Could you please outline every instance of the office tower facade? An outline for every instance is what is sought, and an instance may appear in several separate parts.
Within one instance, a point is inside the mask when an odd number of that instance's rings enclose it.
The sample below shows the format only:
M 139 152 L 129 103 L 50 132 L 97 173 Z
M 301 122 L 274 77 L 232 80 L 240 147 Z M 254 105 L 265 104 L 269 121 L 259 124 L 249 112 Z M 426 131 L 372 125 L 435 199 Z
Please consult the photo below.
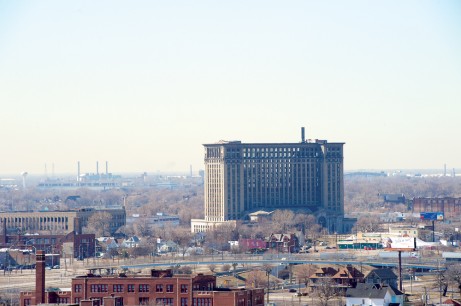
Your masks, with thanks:
M 205 219 L 201 224 L 195 219 L 197 227 L 191 229 L 196 232 L 207 228 L 210 224 L 226 222 L 232 220 L 245 219 L 248 213 L 260 210 L 290 209 L 310 213 L 316 216 L 319 223 L 331 232 L 345 232 L 349 230 L 348 225 L 344 223 L 343 147 L 344 143 L 329 143 L 325 140 L 304 140 L 304 128 L 300 143 L 243 143 L 239 141 L 223 141 L 213 144 L 205 144 L 205 176 L 204 181 L 205 195 Z

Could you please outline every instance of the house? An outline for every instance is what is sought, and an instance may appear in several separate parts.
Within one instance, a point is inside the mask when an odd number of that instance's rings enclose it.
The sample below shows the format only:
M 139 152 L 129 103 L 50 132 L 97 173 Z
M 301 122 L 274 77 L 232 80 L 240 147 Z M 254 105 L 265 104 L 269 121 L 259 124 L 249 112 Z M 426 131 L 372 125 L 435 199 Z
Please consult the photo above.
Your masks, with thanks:
M 268 237 L 266 237 L 266 240 L 267 248 L 270 249 L 276 250 L 277 252 L 284 253 L 295 253 L 298 251 L 299 247 L 299 241 L 295 234 L 272 234 Z
M 158 253 L 162 253 L 177 252 L 179 249 L 179 245 L 174 242 L 170 240 L 169 240 L 165 242 L 158 242 L 157 245 L 157 251 Z
M 99 243 L 104 253 L 106 253 L 110 254 L 114 252 L 119 249 L 120 246 L 119 245 L 114 237 L 99 237 L 101 238 L 97 238 L 97 240 Z
M 139 247 L 141 239 L 136 236 L 133 236 L 129 238 L 124 240 L 121 244 L 122 247 L 131 248 Z
M 311 285 L 312 289 L 317 286 L 321 286 L 327 282 L 331 282 L 332 285 L 339 289 L 345 290 L 346 288 L 355 287 L 357 283 L 362 282 L 364 278 L 364 274 L 357 269 L 351 265 L 336 267 L 321 267 L 315 270 L 313 274 L 310 275 L 309 280 L 311 281 Z
M 368 305 L 377 306 L 402 306 L 404 301 L 404 294 L 395 287 L 393 286 L 383 286 L 379 284 L 366 284 L 360 283 L 354 288 L 348 288 L 346 291 L 346 306 L 370 306 Z
M 391 270 L 393 269 L 385 268 L 378 268 L 371 271 L 365 276 L 364 281 L 367 284 L 375 284 L 386 285 L 390 286 L 397 287 L 397 282 L 398 278 L 396 274 Z

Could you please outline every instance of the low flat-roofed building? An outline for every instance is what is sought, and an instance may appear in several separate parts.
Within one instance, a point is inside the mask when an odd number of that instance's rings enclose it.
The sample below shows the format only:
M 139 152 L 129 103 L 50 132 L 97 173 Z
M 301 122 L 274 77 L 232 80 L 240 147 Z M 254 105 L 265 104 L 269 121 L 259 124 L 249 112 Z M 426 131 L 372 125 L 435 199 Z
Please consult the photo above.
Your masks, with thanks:
M 110 224 L 110 231 L 113 235 L 118 229 L 126 224 L 126 213 L 124 208 L 114 209 L 103 209 L 83 208 L 78 210 L 60 211 L 27 211 L 5 212 L 0 212 L 0 227 L 8 232 L 31 233 L 46 231 L 49 233 L 68 233 L 74 231 L 77 233 L 82 233 L 82 228 L 87 226 L 89 218 L 98 212 L 109 213 L 112 217 Z

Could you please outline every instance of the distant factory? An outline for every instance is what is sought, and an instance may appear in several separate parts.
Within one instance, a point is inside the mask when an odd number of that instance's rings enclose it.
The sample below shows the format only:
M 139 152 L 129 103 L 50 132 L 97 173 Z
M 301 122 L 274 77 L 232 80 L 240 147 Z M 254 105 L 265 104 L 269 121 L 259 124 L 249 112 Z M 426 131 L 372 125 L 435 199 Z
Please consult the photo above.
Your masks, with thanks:
M 60 188 L 75 189 L 79 188 L 100 189 L 107 189 L 118 188 L 123 186 L 122 176 L 118 175 L 114 175 L 109 172 L 108 166 L 108 162 L 106 160 L 105 165 L 105 172 L 99 172 L 99 162 L 96 162 L 96 172 L 92 173 L 81 173 L 80 162 L 77 162 L 77 175 L 76 180 L 68 179 L 64 179 L 48 178 L 44 181 L 39 183 L 38 186 L 40 188 Z

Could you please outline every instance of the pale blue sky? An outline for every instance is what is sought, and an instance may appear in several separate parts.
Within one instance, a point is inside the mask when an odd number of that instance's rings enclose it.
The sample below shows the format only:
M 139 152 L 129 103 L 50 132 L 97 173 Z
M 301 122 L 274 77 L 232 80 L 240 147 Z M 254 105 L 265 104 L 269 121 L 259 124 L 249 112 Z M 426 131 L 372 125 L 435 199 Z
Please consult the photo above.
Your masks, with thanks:
M 188 171 L 190 164 L 195 171 L 203 167 L 203 144 L 223 139 L 250 142 L 299 142 L 301 125 L 307 128 L 307 137 L 345 142 L 345 169 L 396 169 L 425 168 L 461 168 L 461 1 L 144 1 L 0 1 L 0 174 L 24 172 L 41 174 L 54 163 L 56 173 L 75 172 L 79 160 L 85 173 L 95 171 L 95 163 L 109 161 L 112 172 Z

